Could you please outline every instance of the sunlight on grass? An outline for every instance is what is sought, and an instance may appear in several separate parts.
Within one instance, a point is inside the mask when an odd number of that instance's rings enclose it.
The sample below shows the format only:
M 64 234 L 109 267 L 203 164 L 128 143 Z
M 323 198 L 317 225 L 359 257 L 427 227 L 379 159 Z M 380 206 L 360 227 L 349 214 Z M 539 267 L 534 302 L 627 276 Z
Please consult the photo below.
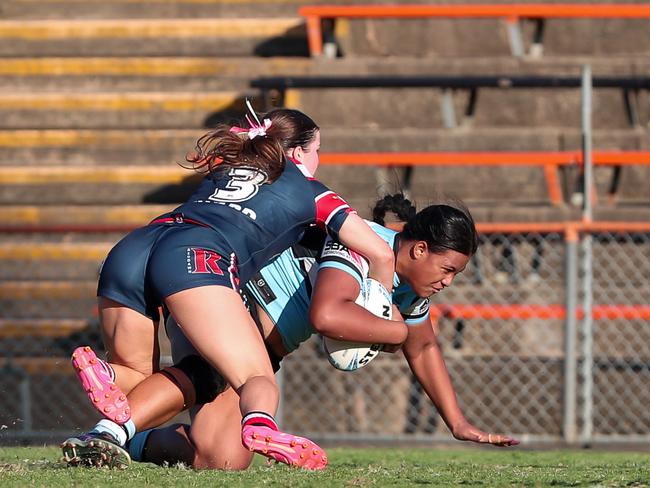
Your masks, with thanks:
M 0 448 L 0 485 L 4 487 L 13 486 L 70 486 L 99 487 L 114 486 L 213 487 L 286 486 L 297 487 L 320 486 L 459 486 L 463 485 L 498 486 L 571 486 L 639 487 L 650 486 L 650 455 L 641 453 L 620 453 L 593 451 L 537 451 L 482 449 L 451 450 L 443 449 L 360 449 L 334 448 L 328 450 L 331 463 L 326 471 L 316 473 L 296 470 L 280 465 L 267 466 L 263 459 L 259 458 L 250 470 L 242 472 L 195 471 L 184 466 L 160 467 L 144 463 L 136 463 L 124 471 L 88 468 L 68 468 L 59 461 L 59 450 L 53 447 L 22 448 Z

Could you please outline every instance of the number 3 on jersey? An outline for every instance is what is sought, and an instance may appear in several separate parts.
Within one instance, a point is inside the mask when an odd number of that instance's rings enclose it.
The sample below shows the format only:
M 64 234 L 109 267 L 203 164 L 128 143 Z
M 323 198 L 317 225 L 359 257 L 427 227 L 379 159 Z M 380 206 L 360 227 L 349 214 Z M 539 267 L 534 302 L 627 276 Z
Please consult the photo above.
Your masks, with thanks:
M 243 167 L 241 168 L 232 168 L 229 172 L 229 180 L 225 188 L 217 189 L 209 198 L 209 200 L 219 202 L 243 202 L 253 197 L 259 191 L 259 187 L 267 181 L 267 175 L 257 170 L 250 168 Z

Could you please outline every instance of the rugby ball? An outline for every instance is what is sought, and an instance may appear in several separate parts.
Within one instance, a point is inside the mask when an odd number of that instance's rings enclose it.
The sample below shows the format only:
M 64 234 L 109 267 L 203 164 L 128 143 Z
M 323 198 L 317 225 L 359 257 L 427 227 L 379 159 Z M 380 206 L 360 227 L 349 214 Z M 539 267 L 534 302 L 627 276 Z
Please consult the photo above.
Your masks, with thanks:
M 323 345 L 329 361 L 336 368 L 343 371 L 353 371 L 365 366 L 377 356 L 382 348 L 382 344 L 367 344 L 336 340 L 323 336 Z M 362 306 L 375 315 L 388 320 L 392 320 L 392 298 L 383 285 L 374 279 L 366 278 L 361 289 L 360 294 L 354 302 Z

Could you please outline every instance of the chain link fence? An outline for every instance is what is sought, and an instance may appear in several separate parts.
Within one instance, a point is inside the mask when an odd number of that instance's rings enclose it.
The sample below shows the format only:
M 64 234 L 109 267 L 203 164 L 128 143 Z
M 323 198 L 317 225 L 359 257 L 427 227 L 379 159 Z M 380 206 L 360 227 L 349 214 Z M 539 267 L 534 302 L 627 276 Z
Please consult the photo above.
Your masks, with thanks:
M 529 441 L 650 441 L 650 300 L 650 230 L 582 229 L 565 224 L 550 226 L 521 224 L 516 228 L 492 226 L 482 228 L 482 245 L 465 272 L 447 289 L 433 299 L 432 308 L 442 350 L 463 412 L 471 422 L 483 429 L 517 435 Z M 67 293 L 28 287 L 12 289 L 3 274 L 1 286 L 0 397 L 0 443 L 36 440 L 60 440 L 73 431 L 90 427 L 98 418 L 77 383 L 68 359 L 73 347 L 87 343 L 101 350 L 101 339 L 93 310 L 94 288 L 90 277 L 81 274 L 70 281 Z M 445 440 L 452 438 L 432 404 L 415 380 L 402 354 L 382 354 L 364 369 L 347 374 L 330 367 L 316 337 L 283 361 L 281 373 L 282 400 L 280 419 L 284 428 L 320 439 L 348 441 Z M 65 317 L 64 328 L 51 317 Z M 20 317 L 41 317 L 22 323 Z M 592 292 L 584 285 L 593 282 Z

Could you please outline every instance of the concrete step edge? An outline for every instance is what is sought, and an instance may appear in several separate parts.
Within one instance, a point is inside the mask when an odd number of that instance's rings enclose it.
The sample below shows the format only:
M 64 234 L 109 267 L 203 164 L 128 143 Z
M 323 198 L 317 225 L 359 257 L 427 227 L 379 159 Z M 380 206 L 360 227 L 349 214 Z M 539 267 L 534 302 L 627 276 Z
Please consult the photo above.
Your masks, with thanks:
M 138 184 L 147 183 L 158 185 L 182 183 L 187 178 L 200 176 L 195 172 L 178 166 L 128 166 L 98 167 L 80 166 L 76 167 L 62 166 L 33 167 L 25 166 L 6 166 L 0 167 L 0 185 L 46 185 L 70 183 Z
M 89 325 L 88 320 L 78 319 L 0 319 L 0 337 L 4 339 L 11 338 L 17 338 L 33 336 L 40 337 L 63 337 L 86 329 Z
M 0 65 L 0 76 L 49 76 L 80 75 L 141 76 L 145 77 L 158 76 L 228 76 L 241 74 L 240 64 L 250 65 L 254 63 L 261 69 L 295 71 L 297 66 L 304 67 L 312 63 L 311 59 L 291 58 L 263 58 L 247 57 L 219 58 L 203 56 L 193 56 L 183 57 L 179 56 L 151 57 L 87 57 L 5 58 Z M 250 77 L 250 71 L 245 74 Z
M 228 108 L 233 108 L 243 110 L 246 94 L 235 91 L 219 91 L 215 92 L 103 92 L 73 93 L 61 92 L 41 93 L 5 92 L 0 95 L 0 110 L 64 110 L 68 111 L 87 110 L 132 111 L 162 110 L 171 112 L 176 111 L 203 110 L 217 111 Z
M 48 42 L 72 39 L 143 39 L 180 38 L 262 38 L 286 35 L 289 30 L 305 26 L 302 18 L 235 18 L 187 19 L 108 19 L 98 20 L 88 19 L 70 20 L 66 19 L 46 20 L 26 20 L 22 21 L 10 20 L 0 21 L 0 38 L 27 41 L 43 41 Z
M 153 4 L 195 4 L 199 5 L 220 4 L 228 5 L 267 4 L 281 4 L 285 3 L 298 4 L 310 4 L 315 2 L 312 0 L 111 0 L 110 3 L 115 5 L 126 4 L 142 4 L 146 5 Z M 106 0 L 10 0 L 14 4 L 23 4 L 43 7 L 46 6 L 60 4 L 90 4 L 97 3 L 106 4 Z M 317 0 L 316 3 L 322 3 L 322 0 Z
M 65 299 L 69 300 L 76 299 L 85 299 L 94 297 L 97 289 L 97 281 L 57 281 L 41 280 L 37 281 L 15 280 L 0 282 L 0 299 L 5 300 L 33 300 L 46 299 L 50 300 Z
M 73 376 L 74 370 L 70 363 L 70 359 L 66 357 L 0 357 L 0 368 L 7 369 L 11 369 L 15 368 L 30 375 L 56 374 L 58 375 Z
M 235 68 L 242 64 L 277 70 L 283 69 L 285 73 L 295 71 L 299 65 L 302 73 L 308 66 L 310 72 L 327 74 L 347 72 L 352 73 L 392 73 L 397 65 L 402 73 L 407 68 L 420 72 L 429 65 L 433 67 L 446 67 L 456 73 L 464 66 L 466 71 L 475 74 L 483 72 L 491 73 L 517 70 L 518 74 L 546 72 L 550 70 L 555 74 L 568 74 L 579 75 L 578 65 L 590 63 L 595 75 L 600 71 L 610 72 L 609 68 L 622 76 L 621 69 L 627 66 L 630 72 L 636 65 L 650 62 L 650 56 L 624 56 L 609 58 L 597 57 L 589 58 L 585 57 L 563 58 L 555 57 L 538 59 L 533 63 L 510 57 L 499 56 L 480 58 L 423 58 L 367 57 L 341 58 L 328 60 L 290 57 L 280 57 L 264 58 L 249 56 L 222 57 L 194 56 L 74 57 L 53 57 L 20 57 L 4 58 L 0 66 L 0 75 L 27 76 L 60 75 L 117 75 L 150 76 L 185 75 L 197 76 L 226 75 L 239 71 Z
M 106 146 L 124 143 L 129 145 L 145 140 L 151 142 L 164 143 L 174 137 L 189 138 L 197 138 L 205 133 L 205 129 L 153 129 L 131 130 L 112 129 L 106 130 L 80 129 L 45 129 L 41 130 L 27 129 L 10 130 L 0 130 L 0 148 L 5 147 L 70 147 L 99 145 Z
M 10 206 L 0 206 L 0 210 L 4 216 L 2 225 L 19 227 L 38 226 L 78 225 L 136 226 L 145 225 L 157 216 L 172 210 L 178 205 L 130 205 L 118 206 L 114 205 L 100 206 L 80 206 L 52 205 L 45 207 L 41 207 L 33 205 L 12 205 Z
M 103 130 L 83 129 L 5 129 L 0 131 L 0 148 L 7 147 L 68 147 L 102 145 L 107 146 L 118 144 L 136 144 L 141 141 L 164 143 L 174 137 L 185 138 L 197 138 L 205 133 L 207 129 L 150 129 L 132 130 L 110 129 Z M 478 135 L 498 135 L 523 133 L 548 134 L 574 133 L 579 134 L 579 128 L 575 129 L 534 127 L 480 128 L 469 130 L 462 128 L 456 130 L 420 128 L 388 129 L 377 130 L 360 127 L 335 128 L 321 126 L 321 130 L 329 138 L 334 138 L 338 135 L 349 135 L 352 131 L 366 137 L 374 136 L 383 137 L 388 135 L 411 134 L 420 134 L 424 137 L 433 133 L 452 136 L 453 135 L 467 137 Z M 616 134 L 616 131 L 600 131 L 609 134 Z M 620 131 L 627 134 L 630 130 Z
M 14 261 L 18 260 L 41 261 L 70 261 L 68 260 L 97 262 L 103 260 L 114 244 L 111 242 L 102 242 L 90 243 L 86 242 L 70 243 L 66 242 L 56 243 L 14 242 L 0 242 L 0 260 L 9 260 Z

